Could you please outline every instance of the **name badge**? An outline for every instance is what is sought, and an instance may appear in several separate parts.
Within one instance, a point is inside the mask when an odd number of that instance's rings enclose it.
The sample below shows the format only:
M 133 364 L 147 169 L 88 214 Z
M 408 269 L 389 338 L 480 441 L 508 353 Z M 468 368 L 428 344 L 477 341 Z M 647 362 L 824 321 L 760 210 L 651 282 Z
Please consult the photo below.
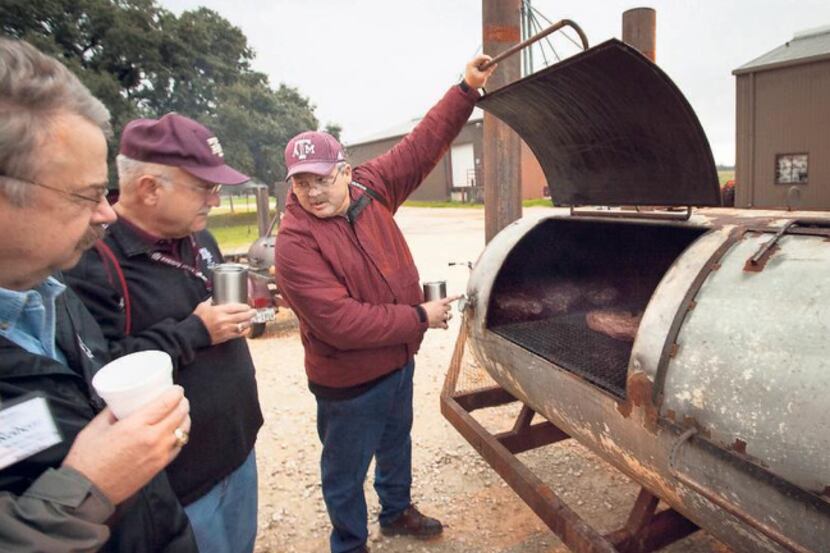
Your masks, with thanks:
M 61 442 L 62 439 L 49 408 L 47 401 L 44 397 L 28 395 L 9 403 L 4 403 L 0 410 L 0 469 L 3 469 Z

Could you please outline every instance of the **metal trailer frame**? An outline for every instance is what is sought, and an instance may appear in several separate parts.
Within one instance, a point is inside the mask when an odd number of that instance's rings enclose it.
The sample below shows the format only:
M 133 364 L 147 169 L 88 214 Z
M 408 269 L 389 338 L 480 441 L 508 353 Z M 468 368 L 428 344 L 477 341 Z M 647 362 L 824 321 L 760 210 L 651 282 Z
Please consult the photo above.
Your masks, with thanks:
M 456 388 L 468 332 L 466 316 L 462 324 L 440 397 L 441 413 L 565 545 L 576 553 L 649 553 L 662 548 L 697 531 L 699 527 L 672 508 L 657 512 L 659 497 L 642 487 L 623 527 L 606 535 L 601 534 L 574 511 L 548 486 L 517 458 L 516 454 L 569 439 L 569 435 L 549 421 L 532 424 L 535 412 L 524 403 L 511 430 L 496 434 L 491 433 L 470 414 L 477 409 L 500 406 L 520 401 L 498 385 L 470 391 L 457 392 Z

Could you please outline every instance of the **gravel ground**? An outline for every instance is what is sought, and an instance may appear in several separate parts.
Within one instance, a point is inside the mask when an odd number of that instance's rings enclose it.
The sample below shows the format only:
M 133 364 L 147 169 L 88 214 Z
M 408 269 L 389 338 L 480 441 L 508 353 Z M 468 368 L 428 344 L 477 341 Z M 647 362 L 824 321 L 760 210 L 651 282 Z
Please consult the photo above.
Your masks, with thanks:
M 430 330 L 416 359 L 415 392 L 415 420 L 413 432 L 414 500 L 425 513 L 441 518 L 446 527 L 442 537 L 427 542 L 406 538 L 387 539 L 379 534 L 376 518 L 378 507 L 370 476 L 365 488 L 370 510 L 370 546 L 373 552 L 491 553 L 565 553 L 563 545 L 439 413 L 439 395 L 459 327 L 457 315 L 448 330 Z M 258 369 L 259 392 L 265 419 L 257 445 L 260 481 L 259 533 L 256 552 L 328 552 L 328 521 L 319 484 L 319 446 L 315 425 L 315 401 L 307 388 L 303 365 L 303 352 L 293 314 L 285 309 L 261 338 L 248 341 Z M 578 512 L 601 531 L 608 532 L 622 525 L 635 499 L 639 487 L 577 443 L 563 442 L 521 454 L 520 459 Z M 464 292 L 468 271 L 465 267 L 447 267 L 450 261 L 475 261 L 484 245 L 484 211 L 480 209 L 446 209 L 403 208 L 396 217 L 407 238 L 423 280 L 447 279 L 449 294 Z M 728 553 L 728 549 L 701 531 L 664 550 L 671 553 Z M 490 429 L 509 429 L 518 410 L 514 405 L 484 411 L 479 419 Z M 525 216 L 540 216 L 552 209 L 533 208 L 525 210 Z

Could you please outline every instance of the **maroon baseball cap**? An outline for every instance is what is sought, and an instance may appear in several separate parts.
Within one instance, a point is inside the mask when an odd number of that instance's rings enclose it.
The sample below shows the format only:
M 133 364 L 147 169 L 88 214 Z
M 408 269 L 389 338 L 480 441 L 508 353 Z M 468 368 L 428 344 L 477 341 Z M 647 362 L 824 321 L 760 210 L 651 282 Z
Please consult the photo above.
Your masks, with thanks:
M 210 183 L 228 185 L 238 185 L 251 180 L 248 176 L 226 165 L 221 144 L 212 131 L 194 120 L 176 113 L 169 113 L 158 119 L 138 119 L 129 122 L 122 131 L 120 142 L 119 153 L 134 160 L 178 167 L 194 176 Z
M 289 141 L 284 152 L 285 164 L 287 171 L 286 180 L 298 173 L 310 173 L 323 176 L 329 175 L 337 163 L 345 161 L 345 155 L 343 147 L 333 136 L 325 132 L 307 131 L 297 135 Z

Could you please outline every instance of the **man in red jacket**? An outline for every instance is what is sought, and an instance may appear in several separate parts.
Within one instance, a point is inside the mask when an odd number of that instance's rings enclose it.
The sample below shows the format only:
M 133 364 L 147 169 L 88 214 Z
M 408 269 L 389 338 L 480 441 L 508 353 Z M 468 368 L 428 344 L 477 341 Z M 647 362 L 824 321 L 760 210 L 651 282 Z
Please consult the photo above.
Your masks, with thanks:
M 321 132 L 305 132 L 293 138 L 285 149 L 285 161 L 292 188 L 276 244 L 277 285 L 298 316 L 305 353 L 305 365 L 310 389 L 317 398 L 317 431 L 323 446 L 321 464 L 323 494 L 333 527 L 330 540 L 332 553 L 367 551 L 367 511 L 363 487 L 370 461 L 376 458 L 375 487 L 381 503 L 380 524 L 383 535 L 406 534 L 424 538 L 442 533 L 440 521 L 423 515 L 411 503 L 411 447 L 413 359 L 427 328 L 447 328 L 451 298 L 423 303 L 418 273 L 403 235 L 393 219 L 395 211 L 433 169 L 467 121 L 479 95 L 476 89 L 483 87 L 495 67 L 482 71 L 477 67 L 490 57 L 481 54 L 467 65 L 463 82 L 451 88 L 410 134 L 388 152 L 353 169 L 346 160 L 342 146 L 331 136 Z

